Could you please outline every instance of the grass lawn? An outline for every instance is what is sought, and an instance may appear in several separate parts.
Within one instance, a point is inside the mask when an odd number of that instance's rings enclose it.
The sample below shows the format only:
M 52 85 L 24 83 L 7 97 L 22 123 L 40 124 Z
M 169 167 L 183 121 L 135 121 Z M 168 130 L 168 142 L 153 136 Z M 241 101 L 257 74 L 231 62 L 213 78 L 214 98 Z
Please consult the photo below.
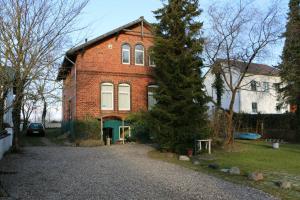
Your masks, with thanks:
M 235 147 L 236 147 L 234 152 L 225 152 L 221 150 L 215 150 L 211 156 L 205 154 L 201 154 L 200 157 L 214 159 L 212 160 L 205 159 L 200 161 L 201 165 L 195 166 L 190 162 L 180 161 L 176 158 L 171 158 L 165 154 L 157 151 L 148 152 L 150 157 L 163 160 L 177 164 L 179 164 L 192 169 L 206 172 L 230 181 L 241 184 L 252 186 L 272 194 L 283 199 L 300 199 L 300 144 L 281 144 L 280 149 L 276 150 L 271 148 L 271 144 L 266 143 L 262 141 L 236 141 Z M 218 170 L 214 170 L 207 167 L 209 163 L 216 163 L 220 165 L 220 168 L 229 168 L 233 166 L 239 167 L 241 171 L 241 176 L 234 176 L 221 172 Z M 264 180 L 259 182 L 254 182 L 247 179 L 247 173 L 257 171 L 264 173 Z M 280 189 L 275 183 L 284 180 L 290 181 L 294 185 L 292 189 L 288 190 Z

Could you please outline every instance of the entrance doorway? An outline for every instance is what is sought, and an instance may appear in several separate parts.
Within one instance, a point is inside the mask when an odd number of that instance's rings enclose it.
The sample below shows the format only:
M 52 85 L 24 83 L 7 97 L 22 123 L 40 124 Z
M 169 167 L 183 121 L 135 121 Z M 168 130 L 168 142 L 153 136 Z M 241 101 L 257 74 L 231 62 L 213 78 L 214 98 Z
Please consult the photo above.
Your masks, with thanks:
M 105 145 L 107 145 L 106 142 L 107 142 L 107 138 L 113 139 L 111 138 L 113 138 L 113 128 L 103 128 L 103 138 Z

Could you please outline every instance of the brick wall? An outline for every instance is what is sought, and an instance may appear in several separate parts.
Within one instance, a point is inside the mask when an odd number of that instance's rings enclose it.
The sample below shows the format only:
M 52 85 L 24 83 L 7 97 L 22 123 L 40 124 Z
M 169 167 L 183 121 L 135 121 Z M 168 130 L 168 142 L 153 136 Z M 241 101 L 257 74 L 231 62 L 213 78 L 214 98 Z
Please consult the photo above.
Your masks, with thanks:
M 130 112 L 134 112 L 147 109 L 147 86 L 154 83 L 151 75 L 153 68 L 148 66 L 148 50 L 152 45 L 153 38 L 148 35 L 141 36 L 141 25 L 136 26 L 131 28 L 132 32 L 121 32 L 120 34 L 112 36 L 82 51 L 77 55 L 76 64 L 76 77 L 77 81 L 76 88 L 76 102 L 75 99 L 75 85 L 71 83 L 75 80 L 74 66 L 73 69 L 64 82 L 64 103 L 63 101 L 64 120 L 67 120 L 69 112 L 67 104 L 68 105 L 70 98 L 72 106 L 74 118 L 81 119 L 88 115 L 95 117 L 105 116 L 109 115 L 114 116 L 123 117 L 127 116 Z M 100 105 L 100 85 L 104 82 L 110 82 L 114 84 L 114 111 L 101 111 Z M 131 87 L 131 111 L 118 111 L 118 83 L 128 83 Z M 145 49 L 145 66 L 138 66 L 134 64 L 134 48 L 136 44 L 142 44 Z M 121 59 L 121 47 L 125 42 L 131 46 L 131 60 L 130 65 L 122 64 Z M 151 34 L 149 27 L 144 27 L 144 32 Z

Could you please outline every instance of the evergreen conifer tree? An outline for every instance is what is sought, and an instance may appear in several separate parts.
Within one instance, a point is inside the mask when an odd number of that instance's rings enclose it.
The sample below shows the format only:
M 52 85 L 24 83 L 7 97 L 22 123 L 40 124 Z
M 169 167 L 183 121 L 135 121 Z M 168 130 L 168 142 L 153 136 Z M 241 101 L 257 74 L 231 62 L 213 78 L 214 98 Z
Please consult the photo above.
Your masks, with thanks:
M 290 10 L 288 16 L 288 22 L 286 26 L 286 31 L 284 35 L 286 40 L 285 39 L 285 43 L 282 58 L 281 70 L 280 74 L 285 86 L 282 89 L 283 98 L 289 103 L 296 105 L 297 109 L 296 113 L 297 125 L 297 137 L 300 142 L 300 0 L 290 0 L 289 5 Z
M 150 112 L 150 120 L 152 123 L 152 131 L 160 145 L 173 151 L 180 153 L 188 147 L 192 147 L 194 143 L 194 139 L 198 139 L 207 135 L 207 105 L 207 98 L 204 91 L 203 80 L 201 76 L 201 71 L 202 63 L 201 54 L 203 46 L 203 41 L 200 36 L 201 32 L 202 23 L 198 21 L 201 11 L 199 8 L 198 0 L 168 0 L 161 9 L 154 11 L 155 16 L 158 21 L 154 26 L 155 36 L 153 50 L 153 57 L 156 65 L 154 75 L 158 87 L 155 96 L 157 103 Z

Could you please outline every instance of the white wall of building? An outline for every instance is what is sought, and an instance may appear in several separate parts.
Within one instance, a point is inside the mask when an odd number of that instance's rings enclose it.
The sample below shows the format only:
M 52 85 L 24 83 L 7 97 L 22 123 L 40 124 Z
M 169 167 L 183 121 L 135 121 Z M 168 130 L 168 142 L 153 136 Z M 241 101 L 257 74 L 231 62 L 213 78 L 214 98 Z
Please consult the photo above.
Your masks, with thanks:
M 277 114 L 284 113 L 288 111 L 288 106 L 286 105 L 279 110 L 276 109 L 276 106 L 280 103 L 278 100 L 278 94 L 274 85 L 274 84 L 279 83 L 281 82 L 280 77 L 276 76 L 258 75 L 249 75 L 243 80 L 242 85 L 246 85 L 240 90 L 241 94 L 240 97 L 242 98 L 240 99 L 241 105 L 241 112 L 250 113 L 254 113 L 252 110 L 252 103 L 257 103 L 257 111 L 258 113 L 267 114 Z M 252 91 L 251 88 L 251 81 L 256 81 L 257 85 L 257 91 Z M 264 87 L 264 82 L 267 83 L 269 89 L 267 91 Z
M 247 74 L 241 84 L 243 86 L 237 93 L 235 99 L 234 108 L 234 112 L 241 112 L 255 114 L 252 110 L 252 103 L 257 103 L 257 112 L 267 114 L 275 114 L 284 113 L 288 111 L 290 106 L 286 105 L 278 111 L 275 107 L 280 103 L 277 99 L 278 95 L 274 86 L 274 83 L 279 83 L 281 78 L 276 76 L 258 75 L 253 75 Z M 211 97 L 216 101 L 216 92 L 212 85 L 214 82 L 214 75 L 209 72 L 205 76 L 204 83 L 207 94 Z M 225 88 L 225 92 L 222 97 L 222 108 L 227 109 L 229 108 L 230 100 L 232 95 L 225 83 L 224 82 Z M 252 79 L 257 82 L 257 91 L 251 91 L 251 83 Z M 269 91 L 264 91 L 263 82 L 268 83 L 269 87 Z M 233 74 L 233 83 L 236 83 L 237 78 L 239 74 Z M 214 107 L 214 104 L 210 102 L 208 105 L 210 109 Z
M 4 115 L 4 122 L 10 124 L 11 128 L 13 126 L 12 115 L 12 107 L 10 107 Z M 14 97 L 13 93 L 13 89 L 10 89 L 7 96 L 5 104 L 6 107 L 11 106 L 13 103 Z
M 208 95 L 209 96 L 216 102 L 217 100 L 216 90 L 212 87 L 212 85 L 214 82 L 214 76 L 212 73 L 208 72 L 205 77 L 204 82 L 205 88 Z M 221 107 L 225 109 L 228 109 L 230 104 L 231 94 L 230 90 L 229 89 L 226 84 L 224 84 L 225 88 L 225 90 L 221 100 Z M 234 106 L 233 108 L 234 112 L 239 112 L 240 110 L 240 92 L 238 92 L 235 98 Z M 208 105 L 211 110 L 214 106 L 215 105 L 211 102 L 209 102 Z M 235 78 L 234 80 L 236 80 Z

